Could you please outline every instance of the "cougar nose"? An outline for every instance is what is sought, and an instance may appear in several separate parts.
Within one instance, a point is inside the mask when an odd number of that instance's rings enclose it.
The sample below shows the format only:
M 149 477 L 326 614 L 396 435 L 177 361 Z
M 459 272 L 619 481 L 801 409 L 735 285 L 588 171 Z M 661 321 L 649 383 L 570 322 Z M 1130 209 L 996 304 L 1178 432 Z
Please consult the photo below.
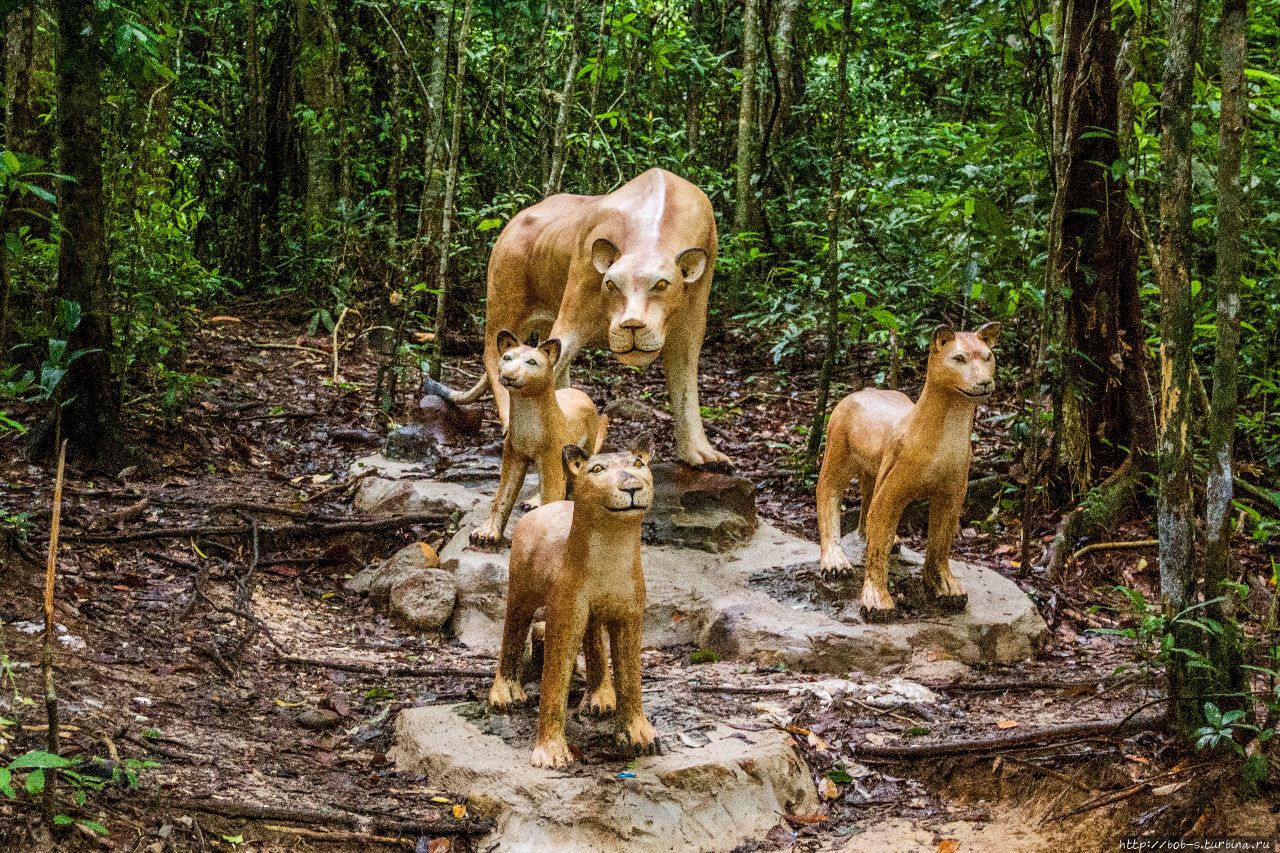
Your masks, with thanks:
M 639 329 L 644 327 L 644 322 L 638 318 L 631 317 L 623 320 L 621 324 L 621 328 L 631 330 Z

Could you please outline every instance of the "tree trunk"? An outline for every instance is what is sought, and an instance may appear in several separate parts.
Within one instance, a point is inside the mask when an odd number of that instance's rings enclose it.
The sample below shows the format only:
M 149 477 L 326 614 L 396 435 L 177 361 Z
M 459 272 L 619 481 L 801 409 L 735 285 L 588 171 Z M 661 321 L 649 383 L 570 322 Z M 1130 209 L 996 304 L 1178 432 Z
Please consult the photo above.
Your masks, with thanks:
M 685 93 L 685 162 L 691 165 L 698 161 L 701 125 L 702 95 L 705 82 L 702 77 L 694 77 L 689 80 Z M 704 42 L 701 33 L 703 13 L 703 0 L 691 0 L 689 12 L 689 33 L 693 49 L 701 53 Z
M 467 63 L 467 40 L 473 9 L 473 0 L 465 0 L 462 21 L 459 28 L 456 48 L 457 58 L 448 166 L 445 177 L 445 189 L 442 207 L 439 263 L 437 281 L 437 300 L 435 308 L 435 335 L 430 370 L 431 378 L 440 380 L 447 323 L 448 292 L 450 288 L 448 280 L 450 249 L 453 224 L 453 209 L 458 181 L 461 134 Z
M 760 30 L 757 11 L 757 0 L 744 0 L 741 73 L 741 86 L 737 129 L 735 229 L 738 233 L 754 231 L 757 225 L 756 205 L 752 180 L 757 167 L 757 59 L 759 51 Z
M 1158 526 L 1161 590 L 1168 616 L 1174 616 L 1192 603 L 1195 584 L 1191 436 L 1194 305 L 1191 290 L 1192 213 L 1191 208 L 1192 93 L 1197 56 L 1199 0 L 1171 0 L 1167 31 L 1168 44 L 1161 97 L 1160 221 L 1160 261 L 1158 268 L 1161 303 L 1160 341 L 1161 355 L 1160 427 L 1158 445 Z M 1192 673 L 1185 655 L 1174 653 L 1167 666 L 1170 721 L 1176 729 L 1189 732 L 1199 714 L 1200 702 L 1190 698 L 1194 692 Z M 1196 649 L 1204 647 L 1199 630 L 1180 622 L 1172 625 L 1176 648 Z
M 11 152 L 28 154 L 48 164 L 51 153 L 51 139 L 40 119 L 43 110 L 36 80 L 36 72 L 49 66 L 52 51 L 51 38 L 36 25 L 44 4 L 31 0 L 7 16 L 4 38 L 5 144 Z M 49 232 L 48 218 L 53 211 L 45 202 L 33 196 L 23 200 L 23 205 L 40 215 L 13 214 L 4 225 L 4 233 L 21 225 L 29 226 L 33 236 L 47 237 Z
M 262 164 L 265 158 L 266 128 L 265 122 L 266 108 L 258 24 L 259 0 L 245 0 L 243 7 L 245 16 L 245 48 L 244 73 L 246 102 L 240 136 L 240 221 L 241 237 L 236 254 L 236 268 L 241 278 L 251 288 L 261 280 L 262 176 Z
M 335 215 L 338 184 L 338 163 L 333 140 L 340 131 L 338 111 L 341 87 L 337 32 L 329 0 L 296 0 L 296 24 L 300 42 L 297 73 L 303 104 L 307 108 L 300 127 L 305 163 L 305 209 L 309 229 L 318 229 Z
M 57 289 L 58 297 L 79 305 L 82 319 L 69 337 L 68 352 L 86 351 L 73 361 L 58 388 L 49 420 L 37 433 L 35 451 L 43 457 L 54 453 L 62 438 L 69 440 L 72 454 L 97 468 L 114 473 L 129 462 L 130 455 L 123 445 L 118 389 L 112 370 L 114 339 L 112 326 L 113 296 L 108 277 L 108 258 L 104 214 L 100 78 L 105 60 L 98 44 L 100 30 L 93 0 L 61 0 L 55 5 L 58 30 L 56 129 L 59 171 L 72 179 L 60 183 L 59 222 L 60 230 Z
M 1224 0 L 1220 27 L 1222 48 L 1220 116 L 1217 179 L 1218 228 L 1217 233 L 1217 339 L 1213 372 L 1212 400 L 1208 417 L 1209 461 L 1206 489 L 1205 598 L 1223 600 L 1208 607 L 1208 613 L 1224 625 L 1223 634 L 1209 636 L 1210 658 L 1224 674 L 1222 687 L 1231 691 L 1243 690 L 1239 628 L 1232 620 L 1234 608 L 1233 595 L 1221 584 L 1230 578 L 1232 566 L 1231 529 L 1233 490 L 1233 451 L 1236 419 L 1240 329 L 1240 290 L 1243 256 L 1244 205 L 1240 171 L 1247 98 L 1243 72 L 1247 61 L 1247 0 Z
M 560 191 L 566 156 L 566 140 L 573 103 L 580 56 L 579 36 L 582 0 L 575 0 L 572 11 L 570 38 L 570 56 L 563 86 L 560 94 L 558 110 L 550 142 L 550 160 L 548 172 L 543 187 L 543 197 L 549 196 Z
M 807 454 L 810 466 L 816 462 L 825 429 L 830 390 L 836 357 L 843 344 L 839 319 L 839 308 L 842 291 L 838 283 L 840 227 L 842 220 L 843 169 L 846 147 L 845 131 L 850 99 L 847 71 L 851 32 L 852 0 L 844 0 L 841 37 L 837 70 L 837 107 L 831 157 L 830 190 L 827 211 L 827 254 L 823 280 L 825 290 L 826 326 L 826 348 L 820 376 L 815 414 L 808 441 Z
M 1109 166 L 1120 157 L 1120 95 L 1116 72 L 1118 50 L 1111 24 L 1111 6 L 1108 0 L 1062 0 L 1058 11 L 1062 56 L 1054 87 L 1053 156 L 1056 189 L 1049 230 L 1048 297 L 1057 304 L 1056 333 L 1060 368 L 1055 387 L 1055 443 L 1053 456 L 1058 481 L 1069 500 L 1077 501 L 1102 478 L 1105 469 L 1118 469 L 1128 453 L 1134 454 L 1138 472 L 1151 469 L 1149 453 L 1155 442 L 1155 419 L 1137 277 L 1137 248 L 1128 224 L 1125 179 L 1114 175 Z
M 796 67 L 795 58 L 796 49 L 795 24 L 797 16 L 802 12 L 803 0 L 780 0 L 774 40 L 779 91 L 774 135 L 783 134 L 794 104 Z

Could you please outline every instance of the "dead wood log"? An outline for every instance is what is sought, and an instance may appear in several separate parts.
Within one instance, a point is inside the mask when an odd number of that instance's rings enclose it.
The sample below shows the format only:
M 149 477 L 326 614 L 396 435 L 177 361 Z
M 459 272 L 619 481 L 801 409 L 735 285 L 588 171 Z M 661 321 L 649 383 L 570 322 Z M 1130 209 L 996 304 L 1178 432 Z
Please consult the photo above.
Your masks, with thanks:
M 374 675 L 385 678 L 402 677 L 450 677 L 488 679 L 493 678 L 494 670 L 472 670 L 450 667 L 422 667 L 395 665 L 383 666 L 378 665 L 315 659 L 291 656 L 283 656 L 276 659 L 286 665 L 304 668 L 330 669 L 361 674 Z
M 205 799 L 162 799 L 157 804 L 175 811 L 196 811 L 225 817 L 326 826 L 339 826 L 374 835 L 439 836 L 482 835 L 492 830 L 495 822 L 488 818 L 408 820 L 378 815 L 367 815 L 324 807 L 316 808 L 280 807 L 211 798 Z
M 383 518 L 360 518 L 340 519 L 324 517 L 297 523 L 257 527 L 262 536 L 318 535 L 336 535 L 345 533 L 380 532 L 416 524 L 444 525 L 451 523 L 454 517 L 453 513 L 433 512 L 419 512 Z M 254 529 L 252 524 L 233 525 L 202 525 L 171 527 L 115 533 L 84 533 L 64 534 L 61 540 L 73 544 L 114 544 L 159 539 L 201 536 L 251 536 Z
M 997 752 L 1010 749 L 1027 748 L 1048 743 L 1087 737 L 1110 736 L 1141 730 L 1160 730 L 1165 726 L 1166 714 L 1149 713 L 1111 719 L 1064 724 L 1003 735 L 932 743 L 901 745 L 859 745 L 854 752 L 857 759 L 920 760 L 967 754 Z

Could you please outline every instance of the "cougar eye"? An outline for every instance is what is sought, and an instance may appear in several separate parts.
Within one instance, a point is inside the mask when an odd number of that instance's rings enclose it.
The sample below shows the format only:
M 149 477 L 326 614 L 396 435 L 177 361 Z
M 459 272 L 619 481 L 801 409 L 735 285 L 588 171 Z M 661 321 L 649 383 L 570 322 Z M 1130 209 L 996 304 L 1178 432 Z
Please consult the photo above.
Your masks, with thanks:
M 605 470 L 605 466 L 602 464 L 596 464 L 590 468 L 588 473 L 593 474 L 601 473 Z
M 606 289 L 612 292 L 616 291 L 618 288 L 617 283 L 613 280 L 606 280 L 605 283 Z
M 669 282 L 665 280 L 660 280 L 653 285 L 653 289 L 658 292 L 664 291 L 669 287 Z
M 509 362 L 511 360 L 512 356 L 509 354 L 504 354 L 501 360 L 505 362 Z
M 537 366 L 538 364 L 537 360 L 532 358 L 526 360 L 528 365 Z
M 958 354 L 953 357 L 954 361 L 958 363 L 965 363 L 967 359 L 964 354 Z
M 644 467 L 644 462 L 641 458 L 637 457 L 634 462 L 634 467 L 639 468 Z

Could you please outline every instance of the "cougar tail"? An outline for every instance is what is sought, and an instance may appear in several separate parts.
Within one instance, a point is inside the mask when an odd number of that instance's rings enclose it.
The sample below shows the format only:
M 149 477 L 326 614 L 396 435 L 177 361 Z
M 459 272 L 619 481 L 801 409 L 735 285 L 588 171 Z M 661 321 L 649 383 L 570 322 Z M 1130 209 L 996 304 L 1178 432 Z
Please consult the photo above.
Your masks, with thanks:
M 489 379 L 487 371 L 483 373 L 474 386 L 466 391 L 456 391 L 431 378 L 427 373 L 424 366 L 424 376 L 422 388 L 423 395 L 430 395 L 439 397 L 452 404 L 459 405 L 472 403 L 480 399 L 489 388 Z
M 605 414 L 601 414 L 598 419 L 597 424 L 597 429 L 593 448 L 588 453 L 593 454 L 599 453 L 603 447 L 606 439 L 609 422 L 609 417 Z

